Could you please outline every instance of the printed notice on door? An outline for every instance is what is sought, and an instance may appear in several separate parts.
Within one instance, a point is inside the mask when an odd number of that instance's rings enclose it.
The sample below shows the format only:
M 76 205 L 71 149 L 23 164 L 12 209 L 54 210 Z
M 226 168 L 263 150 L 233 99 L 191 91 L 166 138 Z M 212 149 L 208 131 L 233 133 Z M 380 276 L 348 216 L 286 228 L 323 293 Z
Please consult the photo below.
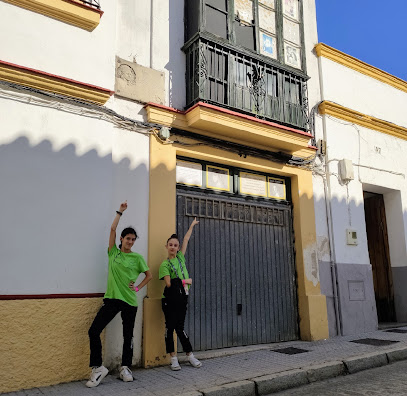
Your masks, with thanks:
M 268 195 L 270 198 L 281 199 L 286 199 L 286 192 L 285 181 L 282 179 L 269 177 L 268 180 L 268 186 L 269 190 L 268 191 Z
M 240 192 L 244 194 L 260 196 L 267 197 L 267 185 L 266 176 L 243 172 L 240 172 Z
M 188 185 L 202 187 L 202 165 L 198 163 L 177 160 L 176 167 L 176 182 Z
M 229 171 L 227 168 L 223 168 L 212 166 L 207 166 L 207 187 L 212 189 L 228 191 L 230 190 L 229 175 Z

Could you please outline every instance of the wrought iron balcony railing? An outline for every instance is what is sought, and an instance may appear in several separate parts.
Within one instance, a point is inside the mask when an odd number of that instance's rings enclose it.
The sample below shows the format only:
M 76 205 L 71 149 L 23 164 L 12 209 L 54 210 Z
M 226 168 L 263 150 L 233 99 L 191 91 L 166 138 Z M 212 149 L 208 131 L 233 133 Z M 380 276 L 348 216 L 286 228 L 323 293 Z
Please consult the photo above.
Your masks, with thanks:
M 244 53 L 233 47 L 225 45 L 210 39 L 199 37 L 183 46 L 186 54 L 187 109 L 200 101 L 211 103 L 256 116 L 265 119 L 274 121 L 305 130 L 309 128 L 307 89 L 307 78 L 284 69 L 253 54 Z
M 100 10 L 101 8 L 99 2 L 100 1 L 94 0 L 79 0 L 84 4 L 97 9 Z

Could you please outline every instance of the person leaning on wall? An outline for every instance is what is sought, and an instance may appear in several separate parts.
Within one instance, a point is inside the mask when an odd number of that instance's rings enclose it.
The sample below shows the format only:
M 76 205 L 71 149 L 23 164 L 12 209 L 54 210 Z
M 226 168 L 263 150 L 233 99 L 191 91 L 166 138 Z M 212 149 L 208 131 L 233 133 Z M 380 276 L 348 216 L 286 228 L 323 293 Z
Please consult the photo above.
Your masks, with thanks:
M 195 218 L 192 222 L 188 230 L 183 239 L 181 250 L 179 250 L 180 242 L 176 234 L 171 235 L 165 246 L 167 250 L 167 260 L 163 261 L 159 270 L 159 278 L 164 279 L 165 283 L 164 294 L 162 300 L 162 308 L 164 313 L 165 319 L 166 332 L 165 336 L 166 352 L 171 355 L 171 369 L 176 371 L 181 369 L 175 351 L 173 334 L 175 330 L 184 351 L 190 364 L 194 367 L 199 368 L 203 364 L 192 354 L 192 347 L 187 334 L 184 330 L 184 323 L 187 310 L 189 289 L 192 284 L 192 280 L 189 276 L 186 266 L 185 254 L 194 226 L 199 223 Z
M 133 376 L 130 368 L 133 356 L 133 336 L 134 326 L 137 310 L 137 298 L 136 293 L 152 279 L 151 273 L 143 257 L 139 254 L 131 251 L 137 237 L 136 231 L 130 227 L 124 229 L 121 234 L 119 247 L 116 246 L 116 230 L 121 217 L 128 205 L 127 201 L 121 204 L 111 226 L 108 251 L 108 275 L 107 290 L 104 296 L 103 304 L 96 316 L 88 332 L 90 341 L 90 366 L 92 370 L 89 381 L 85 385 L 89 387 L 96 387 L 108 373 L 108 369 L 102 365 L 102 348 L 100 334 L 110 321 L 120 312 L 123 325 L 123 341 L 122 364 L 120 371 L 120 378 L 126 382 L 133 381 Z M 140 273 L 145 273 L 145 278 L 137 287 L 135 283 Z

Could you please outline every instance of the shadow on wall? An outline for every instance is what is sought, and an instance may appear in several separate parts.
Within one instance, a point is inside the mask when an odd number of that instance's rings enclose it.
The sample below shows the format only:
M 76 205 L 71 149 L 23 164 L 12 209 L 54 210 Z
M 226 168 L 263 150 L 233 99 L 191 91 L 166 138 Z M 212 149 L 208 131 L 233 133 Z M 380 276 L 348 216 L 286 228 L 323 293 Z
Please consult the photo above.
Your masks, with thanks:
M 129 224 L 136 226 L 146 220 L 146 216 L 136 208 L 148 203 L 140 193 L 140 185 L 148 185 L 148 171 L 144 164 L 131 168 L 129 158 L 124 158 L 118 163 L 113 163 L 111 154 L 101 157 L 94 149 L 77 156 L 74 144 L 69 144 L 55 152 L 50 140 L 44 140 L 33 146 L 26 137 L 21 137 L 9 144 L 0 146 L 0 179 L 3 185 L 1 197 L 1 215 L 0 238 L 6 248 L 3 253 L 3 262 L 7 269 L 2 277 L 0 294 L 88 293 L 105 291 L 107 270 L 106 265 L 106 251 L 109 229 L 114 211 L 121 199 L 128 199 L 129 208 L 121 223 L 123 227 Z M 146 242 L 147 230 L 138 230 L 141 237 Z M 24 274 L 23 278 L 17 274 Z
M 129 207 L 119 226 L 118 232 L 130 225 L 135 227 L 140 236 L 133 249 L 146 256 L 147 248 L 148 190 L 148 170 L 146 164 L 132 165 L 135 160 L 126 157 L 114 164 L 111 153 L 102 157 L 93 149 L 79 155 L 75 144 L 68 144 L 56 151 L 51 140 L 43 140 L 37 144 L 30 143 L 28 131 L 21 131 L 19 138 L 7 144 L 0 145 L 0 179 L 1 183 L 0 238 L 2 249 L 0 292 L 1 296 L 41 295 L 58 294 L 60 298 L 46 299 L 0 300 L 0 314 L 6 326 L 0 327 L 0 337 L 2 341 L 0 369 L 5 374 L 0 382 L 0 389 L 19 389 L 47 385 L 86 378 L 89 374 L 88 361 L 88 328 L 101 304 L 101 298 L 85 298 L 88 294 L 105 293 L 107 274 L 107 249 L 110 226 L 120 201 L 128 199 Z M 134 345 L 136 354 L 140 356 L 142 310 L 137 317 Z M 10 371 L 18 367 L 28 367 L 26 375 L 18 379 Z M 121 356 L 121 348 L 110 348 L 109 358 L 113 360 Z M 108 338 L 120 339 L 121 332 L 107 330 Z

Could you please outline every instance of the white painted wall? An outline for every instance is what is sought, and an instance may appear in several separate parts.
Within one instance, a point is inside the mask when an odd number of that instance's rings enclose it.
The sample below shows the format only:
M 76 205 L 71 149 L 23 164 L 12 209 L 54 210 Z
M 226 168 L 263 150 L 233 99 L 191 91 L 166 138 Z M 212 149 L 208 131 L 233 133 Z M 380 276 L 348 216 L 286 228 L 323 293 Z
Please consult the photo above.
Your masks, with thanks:
M 0 137 L 0 179 L 2 186 L 0 212 L 0 240 L 3 253 L 0 283 L 0 294 L 61 294 L 104 293 L 106 289 L 107 271 L 107 249 L 110 226 L 120 202 L 127 199 L 129 206 L 119 225 L 119 233 L 126 226 L 134 226 L 140 236 L 133 249 L 147 258 L 149 142 L 147 136 L 119 129 L 107 122 L 45 107 L 40 107 L 2 98 L 0 91 L 0 107 L 2 111 L 2 133 Z M 121 357 L 121 322 L 118 330 L 116 320 L 108 326 L 105 358 L 108 364 L 117 365 Z M 134 364 L 141 360 L 142 298 L 146 295 L 144 290 L 138 294 L 140 306 L 135 328 L 134 353 Z
M 406 245 L 406 219 L 407 191 L 406 186 L 407 160 L 404 154 L 407 149 L 407 142 L 403 140 L 331 117 L 325 115 L 326 134 L 331 188 L 337 262 L 368 264 L 369 260 L 363 208 L 363 190 L 384 194 L 388 223 L 389 237 L 392 266 L 403 266 L 407 264 Z M 407 94 L 374 79 L 321 57 L 321 71 L 324 100 L 335 102 L 347 107 L 399 125 L 407 125 L 407 116 L 404 110 L 407 103 Z M 351 159 L 354 166 L 355 179 L 346 186 L 338 182 L 338 161 L 344 158 Z M 355 228 L 358 232 L 359 246 L 346 245 L 346 228 Z M 317 221 L 317 233 L 319 239 L 324 239 L 327 234 L 322 221 Z M 323 197 L 323 185 L 321 181 L 314 183 L 315 197 Z M 317 138 L 323 138 L 322 127 L 316 129 Z
M 159 0 L 118 0 L 117 5 L 117 56 L 130 61 L 134 61 L 143 66 L 152 68 L 165 73 L 166 105 L 183 110 L 186 103 L 185 80 L 185 70 L 186 66 L 185 55 L 181 49 L 184 43 L 184 0 L 163 1 Z
M 321 264 L 321 288 L 327 296 L 330 334 L 335 334 L 333 287 L 329 262 L 334 260 L 338 282 L 340 311 L 342 331 L 345 335 L 374 330 L 377 326 L 374 289 L 368 248 L 364 209 L 363 191 L 383 194 L 385 205 L 391 265 L 394 269 L 407 266 L 406 236 L 407 232 L 407 190 L 406 186 L 407 160 L 405 153 L 407 149 L 407 141 L 325 115 L 317 115 L 315 125 L 316 139 L 326 139 L 328 155 L 324 158 L 328 165 L 327 185 L 331 195 L 325 196 L 323 178 L 318 174 L 325 172 L 318 158 L 314 174 L 314 196 L 319 260 L 326 263 Z M 319 57 L 321 100 L 331 101 L 356 111 L 402 126 L 407 126 L 407 116 L 405 112 L 407 101 L 407 94 L 379 81 L 322 57 Z M 394 290 L 397 319 L 403 322 L 406 303 L 402 280 L 396 279 Z M 351 160 L 354 168 L 355 179 L 345 184 L 338 177 L 338 162 L 343 159 Z M 325 208 L 325 198 L 330 203 L 332 215 L 333 256 L 327 248 L 329 213 Z M 347 245 L 346 229 L 357 230 L 358 246 Z M 349 281 L 364 282 L 354 289 L 349 288 Z M 359 290 L 363 298 L 355 298 L 355 290 Z M 404 277 L 404 269 L 395 276 Z
M 394 123 L 401 126 L 407 127 L 407 114 L 405 110 L 407 107 L 407 94 L 389 85 L 346 67 L 326 58 L 321 57 L 321 70 L 323 75 L 324 99 L 337 103 L 341 105 L 368 115 Z
M 317 116 L 316 135 L 317 139 L 323 139 L 322 118 L 325 124 L 332 198 L 334 233 L 337 261 L 341 263 L 366 264 L 370 263 L 367 247 L 363 202 L 363 190 L 384 194 L 391 244 L 392 266 L 407 265 L 406 246 L 406 219 L 407 192 L 405 176 L 407 172 L 407 159 L 404 154 L 407 149 L 407 141 L 327 116 Z M 321 89 L 321 97 L 325 100 L 334 102 L 351 109 L 403 126 L 407 126 L 407 115 L 405 111 L 407 103 L 407 93 L 403 92 L 372 78 L 322 57 L 320 61 Z M 351 159 L 354 166 L 355 179 L 346 186 L 338 182 L 338 159 Z M 322 179 L 316 175 L 314 185 L 317 212 L 324 218 L 326 214 L 321 203 L 324 195 Z M 358 232 L 359 243 L 357 247 L 346 244 L 346 228 L 355 228 Z M 323 221 L 317 219 L 317 232 L 319 240 L 324 240 L 327 236 L 326 226 Z M 326 257 L 322 251 L 319 258 Z
M 316 18 L 316 12 L 315 1 L 307 1 L 303 3 L 303 12 L 304 32 L 305 50 L 307 73 L 310 78 L 308 81 L 308 92 L 309 108 L 311 108 L 320 101 L 320 91 L 318 65 L 318 59 L 313 49 L 318 42 Z
M 0 59 L 4 61 L 50 73 L 82 82 L 95 85 L 112 90 L 114 89 L 114 76 L 115 60 L 114 56 L 115 40 L 116 3 L 111 1 L 103 1 L 103 8 L 104 13 L 98 27 L 91 32 L 85 30 L 19 7 L 0 1 L 0 35 L 5 38 L 14 38 L 2 40 Z
M 326 118 L 328 150 L 330 161 L 329 165 L 332 200 L 333 223 L 335 232 L 334 236 L 336 251 L 337 261 L 341 263 L 360 264 L 369 264 L 369 259 L 365 226 L 363 200 L 363 190 L 384 194 L 385 201 L 388 193 L 386 209 L 393 219 L 403 219 L 407 212 L 407 192 L 405 176 L 407 172 L 407 159 L 403 154 L 407 148 L 407 142 L 403 141 L 382 133 L 358 126 L 348 125 L 341 120 Z M 355 179 L 345 186 L 338 181 L 338 159 L 351 159 L 354 166 Z M 397 252 L 397 262 L 407 262 L 406 249 L 406 221 L 403 228 L 399 222 L 394 232 L 389 230 L 392 234 L 392 240 L 399 248 L 404 245 L 403 252 Z M 355 246 L 346 244 L 346 228 L 355 228 L 358 233 L 359 244 Z M 317 233 L 319 237 L 326 237 L 326 229 L 321 220 L 317 222 Z M 317 197 L 323 197 L 322 182 L 314 183 Z M 375 147 L 381 147 L 382 151 L 380 155 L 375 151 Z M 399 203 L 393 207 L 394 198 L 399 198 Z
M 148 138 L 139 134 L 115 129 L 110 123 L 63 112 L 0 99 L 0 106 L 4 115 L 0 140 L 0 176 L 3 185 L 2 194 L 0 237 L 4 250 L 2 275 L 0 279 L 0 294 L 47 294 L 104 292 L 106 285 L 107 266 L 106 253 L 110 225 L 120 200 L 128 199 L 129 208 L 122 220 L 140 229 L 141 239 L 136 242 L 137 250 L 145 255 L 147 251 L 146 233 L 148 206 Z

